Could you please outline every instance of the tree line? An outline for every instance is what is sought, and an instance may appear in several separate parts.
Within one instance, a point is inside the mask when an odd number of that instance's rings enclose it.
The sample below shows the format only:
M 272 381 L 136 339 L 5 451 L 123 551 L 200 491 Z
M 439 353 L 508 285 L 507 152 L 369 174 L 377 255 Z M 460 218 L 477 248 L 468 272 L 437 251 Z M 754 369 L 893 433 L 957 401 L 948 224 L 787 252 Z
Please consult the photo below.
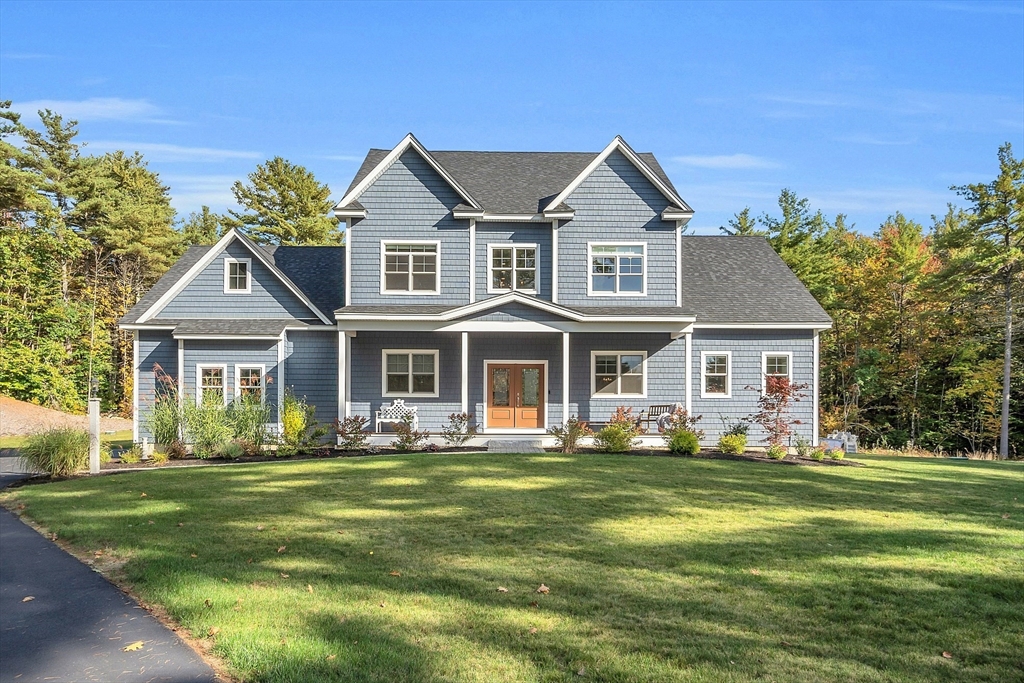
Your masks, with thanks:
M 1024 455 L 1024 359 L 1011 331 L 1020 314 L 1024 273 L 1024 167 L 1007 143 L 999 149 L 996 180 L 953 188 L 966 206 L 950 205 L 926 227 L 897 212 L 870 235 L 856 230 L 843 214 L 830 219 L 788 188 L 779 195 L 778 212 L 756 216 L 744 208 L 722 230 L 726 234 L 764 236 L 836 322 L 821 338 L 821 423 L 824 431 L 843 429 L 858 433 L 864 443 L 952 451 L 998 450 Z M 217 215 L 207 207 L 180 220 L 171 206 L 169 192 L 139 153 L 117 152 L 89 156 L 78 139 L 77 123 L 48 110 L 40 111 L 38 127 L 26 126 L 8 102 L 0 102 L 0 145 L 5 163 L 0 168 L 0 393 L 70 411 L 80 411 L 92 387 L 107 409 L 131 414 L 132 379 L 131 336 L 116 329 L 116 322 L 191 244 L 212 244 L 233 226 L 263 244 L 342 244 L 343 234 L 330 214 L 330 190 L 306 169 L 276 156 L 231 187 L 239 210 Z

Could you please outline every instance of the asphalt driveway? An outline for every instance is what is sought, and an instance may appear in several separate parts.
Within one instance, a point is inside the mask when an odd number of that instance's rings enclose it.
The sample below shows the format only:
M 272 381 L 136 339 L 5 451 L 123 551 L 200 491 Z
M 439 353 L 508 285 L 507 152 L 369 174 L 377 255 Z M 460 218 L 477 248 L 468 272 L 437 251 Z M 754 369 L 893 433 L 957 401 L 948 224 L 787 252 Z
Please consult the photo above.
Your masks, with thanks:
M 178 637 L 107 580 L 20 521 L 14 514 L 0 507 L 0 683 L 43 681 L 165 682 L 172 683 L 219 681 L 210 667 Z M 142 649 L 124 653 L 124 646 L 143 640 Z M 20 477 L 0 475 L 0 489 Z

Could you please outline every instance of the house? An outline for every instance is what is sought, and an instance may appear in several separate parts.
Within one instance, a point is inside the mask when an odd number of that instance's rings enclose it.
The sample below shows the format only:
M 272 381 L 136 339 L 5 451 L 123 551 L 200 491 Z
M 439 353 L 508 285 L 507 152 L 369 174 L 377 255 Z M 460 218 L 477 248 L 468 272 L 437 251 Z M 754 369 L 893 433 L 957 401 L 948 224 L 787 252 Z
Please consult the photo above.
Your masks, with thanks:
M 233 230 L 212 247 L 192 247 L 120 322 L 135 334 L 135 439 L 147 438 L 147 412 L 154 399 L 156 365 L 178 381 L 189 401 L 208 394 L 226 402 L 245 394 L 257 394 L 272 406 L 273 421 L 286 386 L 315 405 L 317 418 L 325 423 L 356 414 L 369 418 L 398 398 L 417 409 L 419 427 L 437 433 L 450 413 L 472 412 L 484 438 L 539 433 L 574 416 L 593 422 L 605 422 L 620 405 L 643 411 L 656 404 L 678 404 L 704 417 L 705 445 L 713 445 L 725 426 L 754 412 L 766 374 L 784 375 L 808 387 L 792 412 L 800 435 L 817 441 L 818 334 L 832 325 L 828 316 L 762 237 L 683 235 L 693 213 L 652 154 L 635 152 L 618 136 L 600 153 L 427 151 L 411 133 L 391 150 L 371 149 L 334 213 L 347 227 L 346 247 L 262 247 Z M 378 444 L 391 441 L 385 433 L 373 435 Z

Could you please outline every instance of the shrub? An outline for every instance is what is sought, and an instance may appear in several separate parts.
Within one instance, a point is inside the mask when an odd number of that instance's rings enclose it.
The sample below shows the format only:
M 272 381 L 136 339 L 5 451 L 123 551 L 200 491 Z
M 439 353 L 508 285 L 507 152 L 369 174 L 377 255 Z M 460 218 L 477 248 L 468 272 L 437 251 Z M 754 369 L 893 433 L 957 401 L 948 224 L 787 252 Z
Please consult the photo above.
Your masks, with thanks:
M 219 401 L 204 401 L 200 406 L 191 401 L 187 400 L 183 404 L 183 413 L 186 441 L 192 444 L 195 457 L 203 459 L 215 456 L 220 448 L 233 437 L 233 428 L 225 407 Z
M 236 400 L 227 408 L 227 418 L 231 424 L 234 439 L 245 442 L 250 446 L 246 451 L 257 453 L 261 451 L 267 436 L 267 425 L 270 421 L 272 411 L 270 407 L 254 397 L 244 397 Z
M 587 436 L 591 436 L 593 433 L 586 422 L 580 420 L 577 416 L 573 416 L 563 425 L 548 429 L 547 433 L 555 438 L 558 450 L 563 453 L 577 453 L 580 439 Z
M 351 451 L 362 450 L 366 448 L 368 438 L 366 431 L 369 420 L 365 417 L 357 415 L 345 418 L 340 421 L 336 421 L 335 428 L 338 438 L 338 442 L 341 449 Z
M 773 443 L 769 445 L 766 451 L 766 455 L 770 458 L 778 460 L 784 459 L 787 454 L 787 449 L 779 444 Z
M 695 434 L 699 440 L 704 437 L 704 432 L 697 427 L 697 423 L 702 420 L 702 415 L 692 416 L 684 409 L 678 408 L 671 413 L 667 421 L 667 425 L 662 430 L 662 434 L 666 435 L 666 442 L 671 439 L 672 434 L 679 431 L 686 431 Z
M 798 435 L 795 440 L 794 447 L 795 445 L 796 452 L 799 457 L 809 457 L 812 453 L 812 447 L 810 441 L 801 435 Z
M 183 459 L 188 455 L 184 444 L 180 441 L 176 441 L 166 446 L 166 453 L 170 459 Z
M 282 433 L 283 447 L 278 449 L 278 455 L 288 455 L 300 449 L 308 448 L 315 444 L 329 432 L 329 427 L 318 424 L 315 418 L 315 406 L 307 404 L 305 398 L 296 398 L 289 388 L 285 393 L 281 409 Z
M 838 448 L 830 451 L 829 455 L 832 460 L 842 460 L 845 454 L 842 448 Z
M 240 443 L 236 441 L 230 441 L 221 445 L 216 453 L 221 457 L 227 459 L 236 459 L 246 454 L 245 447 Z
M 412 416 L 406 415 L 401 422 L 394 423 L 393 427 L 398 437 L 391 444 L 397 451 L 404 452 L 414 451 L 422 449 L 431 434 L 427 431 L 414 430 L 412 426 Z
M 599 431 L 594 437 L 595 447 L 602 452 L 613 453 L 619 453 L 628 452 L 635 445 L 636 427 L 621 423 L 610 423 Z
M 723 436 L 742 436 L 747 437 L 749 429 L 749 424 L 742 421 L 738 421 L 733 423 L 729 423 L 722 419 L 725 428 L 723 432 Z
M 674 432 L 668 443 L 668 447 L 671 453 L 680 454 L 693 455 L 699 452 L 700 448 L 697 435 L 692 432 L 683 430 L 679 430 Z
M 20 450 L 21 457 L 29 466 L 56 477 L 67 476 L 88 469 L 90 437 L 88 431 L 69 428 L 55 428 L 28 437 L 26 443 Z
M 746 451 L 747 438 L 745 434 L 727 434 L 721 436 L 718 443 L 718 447 L 721 452 L 729 454 L 742 454 Z
M 448 424 L 442 427 L 442 435 L 446 444 L 451 447 L 461 447 L 471 438 L 477 433 L 476 425 L 472 423 L 474 415 L 466 413 L 453 413 L 448 416 Z
M 811 459 L 819 462 L 823 460 L 825 456 L 825 450 L 819 447 L 820 448 L 814 448 L 810 450 L 807 457 L 810 457 Z
M 137 443 L 129 449 L 122 451 L 120 457 L 120 461 L 125 464 L 136 464 L 141 462 L 142 458 L 142 448 Z
M 150 460 L 153 464 L 158 465 L 164 464 L 169 459 L 169 455 L 166 451 L 158 450 L 154 450 L 150 457 Z

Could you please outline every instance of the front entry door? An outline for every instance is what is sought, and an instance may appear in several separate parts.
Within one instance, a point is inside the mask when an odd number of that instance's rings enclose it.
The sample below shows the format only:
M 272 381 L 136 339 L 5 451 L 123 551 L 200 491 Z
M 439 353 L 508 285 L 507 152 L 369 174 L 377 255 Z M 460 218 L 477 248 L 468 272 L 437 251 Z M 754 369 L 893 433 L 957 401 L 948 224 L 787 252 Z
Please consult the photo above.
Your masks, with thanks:
M 544 427 L 544 403 L 545 389 L 544 366 L 540 364 L 488 364 L 487 406 L 487 428 L 539 429 Z

